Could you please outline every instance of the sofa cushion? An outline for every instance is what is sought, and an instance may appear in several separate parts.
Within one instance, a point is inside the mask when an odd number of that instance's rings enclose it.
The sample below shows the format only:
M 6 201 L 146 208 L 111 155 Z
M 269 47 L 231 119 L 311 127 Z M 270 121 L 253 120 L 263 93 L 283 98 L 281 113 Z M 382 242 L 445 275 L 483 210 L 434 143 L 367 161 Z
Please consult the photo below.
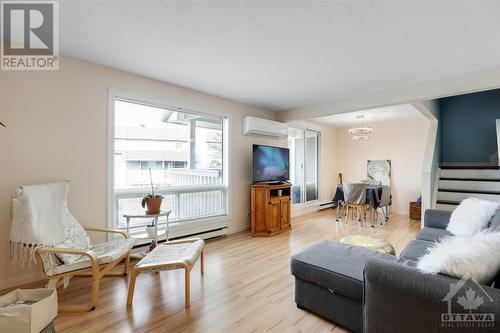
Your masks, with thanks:
M 441 239 L 446 236 L 451 236 L 452 234 L 448 230 L 444 229 L 435 228 L 429 227 L 425 227 L 417 234 L 416 239 L 427 241 L 437 242 Z
M 409 259 L 399 258 L 397 261 L 398 264 L 402 264 L 410 267 L 414 267 L 416 268 L 418 261 Z
M 451 216 L 451 212 L 449 211 L 445 211 L 434 209 L 428 209 L 425 211 L 424 218 L 424 226 L 427 227 L 431 227 L 435 228 L 446 229 L 447 226 L 449 222 Z
M 418 240 L 413 240 L 409 242 L 405 249 L 402 252 L 400 256 L 401 258 L 406 259 L 414 260 L 415 261 L 426 254 L 426 250 L 431 247 L 436 243 L 434 242 L 422 240 L 416 239 Z
M 397 257 L 365 248 L 342 243 L 335 241 L 324 241 L 292 257 L 291 262 L 291 272 L 296 278 L 304 280 L 330 290 L 332 292 L 340 294 L 353 299 L 361 300 L 363 293 L 363 272 L 366 262 L 373 258 L 380 258 L 395 262 Z

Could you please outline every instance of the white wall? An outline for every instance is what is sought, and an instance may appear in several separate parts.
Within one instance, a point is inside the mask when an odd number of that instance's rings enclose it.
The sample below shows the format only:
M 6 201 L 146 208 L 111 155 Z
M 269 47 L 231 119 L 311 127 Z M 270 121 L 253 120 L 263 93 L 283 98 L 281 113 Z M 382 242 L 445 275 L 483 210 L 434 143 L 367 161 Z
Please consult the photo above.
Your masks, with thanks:
M 35 269 L 24 269 L 10 265 L 8 257 L 9 241 L 9 197 L 14 188 L 20 185 L 47 182 L 64 179 L 71 181 L 69 205 L 72 212 L 82 224 L 106 228 L 106 153 L 108 98 L 108 89 L 113 88 L 171 101 L 170 104 L 207 112 L 231 114 L 230 143 L 230 182 L 232 202 L 232 218 L 229 222 L 229 233 L 236 232 L 249 228 L 250 222 L 248 214 L 250 200 L 249 187 L 251 180 L 251 149 L 253 143 L 284 146 L 284 141 L 242 136 L 242 116 L 250 115 L 272 119 L 274 113 L 206 94 L 62 56 L 59 71 L 0 71 L 0 120 L 9 127 L 0 129 L 0 289 L 13 285 L 18 285 L 34 278 Z
M 336 130 L 337 159 L 338 171 L 342 173 L 344 182 L 357 182 L 367 178 L 367 160 L 378 160 L 386 159 L 391 160 L 391 189 L 393 197 L 392 212 L 408 215 L 409 207 L 409 202 L 416 200 L 421 193 L 422 177 L 422 168 L 429 124 L 428 119 L 416 119 L 402 120 L 371 124 L 373 132 L 367 141 L 360 142 L 352 141 L 347 128 Z

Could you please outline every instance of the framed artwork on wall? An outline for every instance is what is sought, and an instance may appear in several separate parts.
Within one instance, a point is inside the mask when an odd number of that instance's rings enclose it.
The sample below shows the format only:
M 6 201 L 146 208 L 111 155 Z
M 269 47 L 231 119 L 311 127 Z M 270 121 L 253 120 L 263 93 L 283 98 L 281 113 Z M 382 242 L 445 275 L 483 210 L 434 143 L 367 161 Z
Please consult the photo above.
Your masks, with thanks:
M 367 160 L 367 176 L 370 181 L 376 182 L 382 184 L 380 185 L 385 185 L 390 186 L 391 168 L 391 160 Z

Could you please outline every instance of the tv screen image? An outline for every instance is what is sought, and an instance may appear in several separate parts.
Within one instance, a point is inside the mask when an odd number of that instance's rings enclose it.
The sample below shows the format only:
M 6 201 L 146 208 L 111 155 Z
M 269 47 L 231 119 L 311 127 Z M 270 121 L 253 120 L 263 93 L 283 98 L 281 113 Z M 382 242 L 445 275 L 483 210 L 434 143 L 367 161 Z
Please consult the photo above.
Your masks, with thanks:
M 253 145 L 253 182 L 265 182 L 284 181 L 289 180 L 289 149 L 262 145 Z

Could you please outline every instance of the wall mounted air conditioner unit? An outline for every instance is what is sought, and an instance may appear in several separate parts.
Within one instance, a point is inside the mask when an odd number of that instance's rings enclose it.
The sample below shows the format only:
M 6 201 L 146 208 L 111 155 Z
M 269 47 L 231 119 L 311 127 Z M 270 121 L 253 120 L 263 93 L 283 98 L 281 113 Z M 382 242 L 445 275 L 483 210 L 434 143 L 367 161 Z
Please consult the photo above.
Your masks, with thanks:
M 243 134 L 246 135 L 260 136 L 269 138 L 278 139 L 286 139 L 288 135 L 288 124 L 279 122 L 266 119 L 249 116 L 243 117 Z

